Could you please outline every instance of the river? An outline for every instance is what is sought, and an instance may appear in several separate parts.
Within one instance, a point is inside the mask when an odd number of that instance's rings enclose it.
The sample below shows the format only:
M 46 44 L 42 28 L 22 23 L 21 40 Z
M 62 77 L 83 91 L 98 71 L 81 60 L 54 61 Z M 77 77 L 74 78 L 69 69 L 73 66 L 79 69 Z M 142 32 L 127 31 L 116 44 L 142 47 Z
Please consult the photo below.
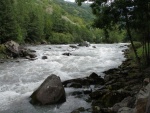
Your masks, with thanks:
M 72 48 L 67 45 L 46 45 L 32 46 L 28 48 L 36 50 L 37 59 L 33 61 L 25 59 L 21 59 L 9 60 L 5 62 L 0 64 L 0 113 L 69 113 L 73 110 L 77 108 L 82 107 L 89 108 L 91 103 L 87 103 L 84 99 L 77 98 L 69 94 L 73 91 L 76 89 L 69 88 L 65 88 L 67 95 L 67 101 L 61 105 L 43 106 L 45 107 L 34 106 L 29 103 L 30 98 L 29 97 L 32 93 L 49 75 L 54 74 L 60 77 L 62 81 L 75 78 L 89 76 L 93 72 L 97 73 L 100 76 L 104 76 L 103 72 L 109 69 L 117 67 L 125 60 L 122 50 L 126 49 L 128 47 L 121 44 L 93 44 L 89 47 L 79 47 L 79 49 Z M 61 55 L 66 52 L 73 54 L 69 56 Z M 44 60 L 40 57 L 46 56 L 49 58 Z M 93 48 L 94 45 L 97 48 Z

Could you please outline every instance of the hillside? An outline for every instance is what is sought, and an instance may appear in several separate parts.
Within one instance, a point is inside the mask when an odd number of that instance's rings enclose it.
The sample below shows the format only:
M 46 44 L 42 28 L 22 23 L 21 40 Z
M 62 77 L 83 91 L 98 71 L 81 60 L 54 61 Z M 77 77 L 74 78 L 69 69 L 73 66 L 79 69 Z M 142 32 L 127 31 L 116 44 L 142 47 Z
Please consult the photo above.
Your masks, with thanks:
M 0 34 L 1 32 L 0 39 L 0 44 L 5 42 L 9 40 L 13 40 L 18 42 L 21 43 L 33 43 L 40 44 L 44 42 L 47 42 L 53 44 L 59 44 L 76 43 L 80 42 L 84 40 L 94 43 L 100 43 L 105 42 L 105 36 L 102 30 L 100 29 L 92 28 L 92 23 L 95 17 L 93 15 L 90 8 L 89 4 L 83 4 L 83 5 L 79 7 L 76 3 L 65 2 L 61 0 L 17 0 L 13 1 L 7 0 L 1 0 L 2 4 L 0 4 Z M 116 42 L 120 41 L 120 37 L 124 37 L 123 36 L 120 32 L 119 35 L 114 31 L 110 31 L 110 34 L 115 38 L 109 39 L 109 42 Z
M 57 0 L 53 1 L 57 4 L 60 4 L 58 5 L 70 15 L 67 16 L 73 17 L 71 18 L 75 17 L 83 19 L 83 21 L 86 25 L 86 23 L 91 23 L 93 21 L 94 17 L 94 14 L 93 16 L 92 11 L 90 7 L 90 4 L 83 4 L 83 5 L 79 7 L 76 3 L 69 2 L 65 2 L 61 0 Z

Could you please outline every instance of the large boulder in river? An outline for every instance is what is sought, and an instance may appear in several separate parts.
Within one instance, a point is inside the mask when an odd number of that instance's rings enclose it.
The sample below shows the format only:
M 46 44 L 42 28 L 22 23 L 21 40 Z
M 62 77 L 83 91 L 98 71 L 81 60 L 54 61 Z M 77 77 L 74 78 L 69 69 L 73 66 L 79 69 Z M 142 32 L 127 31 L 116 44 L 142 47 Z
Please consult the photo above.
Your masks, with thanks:
M 86 41 L 84 41 L 77 46 L 84 46 L 89 47 L 90 45 L 90 43 Z
M 11 56 L 18 56 L 19 54 L 19 44 L 11 40 L 11 41 L 6 42 L 5 45 L 5 46 L 7 49 L 8 50 L 14 55 Z
M 33 59 L 38 56 L 32 52 L 36 52 L 33 50 L 31 50 L 24 47 L 22 47 L 16 42 L 11 40 L 11 41 L 6 42 L 5 45 L 6 49 L 8 52 L 7 51 L 8 56 L 10 56 L 14 58 L 15 56 L 15 58 L 18 57 L 24 57 L 29 59 Z
M 31 97 L 31 101 L 29 101 L 33 104 L 46 105 L 50 104 L 54 104 L 61 103 L 66 101 L 66 97 L 64 88 L 61 82 L 60 77 L 57 76 L 53 74 L 48 77 L 46 79 L 36 91 L 34 92 L 33 93 L 30 97 Z

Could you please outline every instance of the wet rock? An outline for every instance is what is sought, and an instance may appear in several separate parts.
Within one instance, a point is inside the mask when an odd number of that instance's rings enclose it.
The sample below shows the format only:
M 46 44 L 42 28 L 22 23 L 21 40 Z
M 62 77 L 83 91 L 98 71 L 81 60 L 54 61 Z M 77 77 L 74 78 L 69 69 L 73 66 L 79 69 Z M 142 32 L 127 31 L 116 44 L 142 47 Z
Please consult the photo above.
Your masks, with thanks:
M 127 93 L 123 94 L 125 93 L 112 92 L 108 92 L 102 97 L 102 101 L 104 104 L 104 106 L 109 107 L 113 106 L 115 103 L 119 102 L 127 96 L 129 96 L 125 94 Z
M 85 108 L 83 107 L 81 107 L 71 112 L 72 113 L 78 113 L 86 111 L 85 110 Z
M 97 90 L 91 93 L 90 96 L 92 99 L 96 99 L 100 98 L 104 95 L 109 91 L 108 89 L 105 89 L 101 90 Z
M 75 49 L 79 48 L 75 45 L 69 45 L 69 47 L 73 48 L 77 48 Z
M 83 91 L 74 91 L 72 94 L 73 96 L 78 95 L 84 94 L 81 92 Z
M 130 96 L 125 98 L 119 103 L 116 103 L 112 108 L 113 111 L 117 113 L 120 108 L 125 107 L 130 107 L 128 105 L 131 103 L 132 99 L 132 97 Z
M 149 84 L 150 82 L 150 78 L 145 78 L 143 81 L 143 85 L 145 86 Z
M 104 90 L 99 92 L 97 92 L 94 96 L 93 93 L 90 95 L 93 99 L 95 97 L 96 100 L 98 96 L 98 100 L 95 101 L 100 101 L 101 104 L 105 107 L 111 107 L 116 103 L 120 102 L 121 101 L 126 97 L 131 95 L 130 92 L 122 90 L 121 92 L 121 90 L 115 91 Z
M 29 52 L 37 52 L 34 50 L 28 49 Z
M 88 77 L 95 79 L 97 79 L 99 76 L 95 73 L 94 72 Z
M 91 113 L 102 113 L 101 110 L 102 109 L 98 106 L 93 106 L 92 108 L 93 112 Z
M 29 101 L 33 104 L 38 104 L 42 105 L 53 104 L 61 103 L 66 101 L 66 97 L 64 88 L 59 77 L 53 74 L 48 77 L 46 79 L 37 90 L 33 92 L 33 94 L 29 97 L 31 97 L 31 101 Z
M 9 41 L 5 43 L 5 48 L 6 46 L 7 50 L 11 52 L 13 57 L 15 57 L 19 56 L 19 44 L 11 40 L 12 41 Z
M 123 107 L 119 109 L 117 113 L 134 113 L 132 108 L 124 107 Z
M 61 55 L 69 56 L 73 54 L 70 53 L 64 53 Z
M 117 82 L 112 84 L 111 85 L 111 89 L 113 90 L 117 90 L 123 87 L 124 87 L 124 83 L 122 82 Z
M 82 85 L 79 83 L 72 82 L 72 83 L 67 84 L 67 87 L 80 88 L 82 88 Z
M 44 40 L 40 43 L 42 44 L 46 44 L 48 43 Z
M 83 107 L 81 107 L 77 109 L 80 111 L 83 112 L 85 111 L 85 108 Z
M 37 55 L 32 53 L 28 53 L 28 56 L 30 56 L 30 58 L 36 58 L 37 56 Z
M 150 93 L 147 101 L 146 109 L 146 113 L 150 113 Z
M 46 56 L 42 56 L 43 61 L 44 60 L 49 58 Z
M 103 113 L 114 113 L 111 108 L 102 108 L 101 111 Z
M 137 100 L 136 107 L 136 113 L 145 113 L 147 103 L 148 99 L 146 98 L 141 98 Z
M 0 61 L 0 63 L 4 63 L 4 61 Z
M 79 110 L 75 110 L 70 113 L 80 113 L 80 111 Z
M 89 47 L 90 45 L 90 43 L 86 41 L 81 42 L 83 43 L 78 44 L 78 46 L 84 46 Z
M 83 93 L 86 94 L 91 94 L 92 93 L 92 89 L 88 89 L 90 90 L 83 90 Z
M 96 48 L 96 46 L 91 46 L 94 48 Z
M 120 70 L 117 68 L 112 68 L 114 69 L 110 69 L 107 71 L 102 72 L 106 74 L 107 74 L 107 75 L 115 73 Z
M 9 41 L 5 43 L 5 47 L 6 47 L 8 52 L 7 53 L 9 57 L 14 57 L 12 58 L 21 57 L 27 57 L 27 56 L 31 58 L 32 60 L 32 58 L 36 58 L 38 56 L 32 52 L 36 52 L 34 50 L 28 49 L 21 46 L 17 43 L 11 40 L 12 41 Z
M 80 78 L 75 79 L 67 80 L 63 82 L 64 87 L 69 87 L 67 86 L 71 87 L 70 84 L 76 84 L 74 83 L 78 84 L 81 84 L 83 86 L 88 86 L 92 85 L 96 84 L 94 85 L 98 84 L 103 85 L 104 83 L 104 79 L 98 76 L 96 79 L 90 77 Z
M 29 56 L 24 57 L 29 60 L 36 60 L 36 58 L 32 58 Z

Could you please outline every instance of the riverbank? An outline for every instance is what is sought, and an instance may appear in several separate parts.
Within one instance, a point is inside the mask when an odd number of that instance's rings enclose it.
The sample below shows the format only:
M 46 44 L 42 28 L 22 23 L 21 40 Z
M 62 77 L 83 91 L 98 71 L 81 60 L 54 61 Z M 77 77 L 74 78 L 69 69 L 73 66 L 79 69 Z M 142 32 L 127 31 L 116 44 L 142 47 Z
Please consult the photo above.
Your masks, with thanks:
M 150 69 L 145 69 L 141 71 L 139 67 L 136 64 L 133 59 L 131 59 L 129 55 L 131 51 L 130 50 L 132 49 L 128 49 L 124 51 L 124 52 L 126 59 L 118 68 L 111 69 L 107 71 L 103 72 L 105 73 L 104 79 L 103 80 L 100 76 L 99 78 L 95 73 L 90 75 L 89 77 L 71 80 L 70 80 L 63 82 L 64 86 L 67 87 L 81 88 L 82 87 L 90 87 L 90 85 L 94 85 L 94 88 L 86 93 L 85 93 L 76 92 L 76 96 L 77 94 L 79 98 L 82 93 L 89 96 L 88 102 L 91 102 L 91 108 L 87 109 L 82 108 L 77 109 L 70 113 L 90 112 L 95 113 L 145 113 L 146 106 L 146 102 L 143 107 L 137 106 L 138 98 L 139 92 L 141 90 L 149 83 L 149 79 Z M 144 104 L 140 101 L 138 105 Z M 144 99 L 147 98 L 145 95 Z M 68 85 L 66 84 L 70 84 L 70 86 Z M 91 81 L 93 82 L 88 82 Z
M 55 73 L 61 77 L 64 85 L 68 91 L 72 86 L 71 91 L 67 92 L 68 98 L 72 97 L 75 99 L 66 100 L 71 103 L 67 104 L 66 102 L 56 110 L 66 113 L 64 111 L 68 113 L 77 108 L 83 105 L 83 102 L 81 105 L 80 100 L 85 100 L 88 104 L 72 112 L 101 113 L 117 113 L 114 109 L 118 110 L 125 106 L 130 107 L 134 107 L 136 100 L 136 96 L 141 88 L 143 88 L 143 81 L 145 77 L 142 74 L 146 72 L 141 72 L 135 63 L 132 63 L 133 59 L 129 57 L 119 67 L 105 72 L 105 77 L 103 78 L 97 75 L 96 72 L 102 72 L 111 68 L 109 66 L 116 67 L 121 64 L 124 59 L 122 55 L 122 50 L 126 49 L 126 45 L 122 44 L 116 44 L 112 45 L 95 45 L 96 49 L 91 46 L 87 48 L 87 47 L 80 48 L 75 50 L 67 45 L 62 46 L 58 45 L 53 46 L 51 45 L 32 47 L 30 48 L 37 51 L 36 53 L 38 58 L 36 60 L 32 61 L 23 62 L 11 63 L 7 66 L 4 62 L 0 68 L 4 70 L 0 74 L 5 76 L 1 78 L 2 82 L 2 91 L 6 91 L 10 90 L 18 93 L 22 98 L 22 92 L 31 93 L 39 84 L 39 80 L 41 81 L 51 73 Z M 28 103 L 21 106 L 23 107 L 16 108 L 15 110 L 21 109 L 27 106 L 34 107 Z M 71 52 L 70 56 L 61 55 L 65 52 Z M 46 54 L 47 59 L 43 61 L 42 56 Z M 64 110 L 60 109 L 64 106 L 71 109 Z M 84 74 L 82 70 L 81 73 L 76 73 L 83 68 L 85 73 Z M 90 74 L 95 68 L 99 69 L 90 75 Z M 68 74 L 74 72 L 76 77 L 70 75 Z M 9 82 L 11 82 L 11 86 L 5 87 Z M 119 104 L 122 100 L 126 99 L 124 103 Z M 128 56 L 128 50 L 123 52 Z M 40 105 L 39 109 L 34 112 L 37 113 L 40 108 L 43 109 Z M 34 86 L 32 88 L 30 84 L 34 84 Z M 8 100 L 12 96 L 8 95 Z M 29 109 L 29 113 L 34 110 Z M 70 108 L 70 106 L 75 106 L 77 107 Z M 75 77 L 74 79 L 68 80 L 68 79 Z M 78 77 L 85 77 L 81 78 L 76 79 Z M 90 103 L 93 106 L 89 107 Z M 78 102 L 71 102 L 73 100 Z M 28 101 L 26 98 L 23 100 Z M 23 86 L 24 83 L 27 86 Z M 21 98 L 19 101 L 23 101 Z M 16 105 L 20 107 L 20 104 Z M 90 73 L 87 74 L 88 70 Z M 88 77 L 84 76 L 91 75 Z M 123 112 L 118 112 L 120 113 L 125 113 Z M 52 112 L 54 112 L 52 108 Z M 27 88 L 30 87 L 30 89 Z

